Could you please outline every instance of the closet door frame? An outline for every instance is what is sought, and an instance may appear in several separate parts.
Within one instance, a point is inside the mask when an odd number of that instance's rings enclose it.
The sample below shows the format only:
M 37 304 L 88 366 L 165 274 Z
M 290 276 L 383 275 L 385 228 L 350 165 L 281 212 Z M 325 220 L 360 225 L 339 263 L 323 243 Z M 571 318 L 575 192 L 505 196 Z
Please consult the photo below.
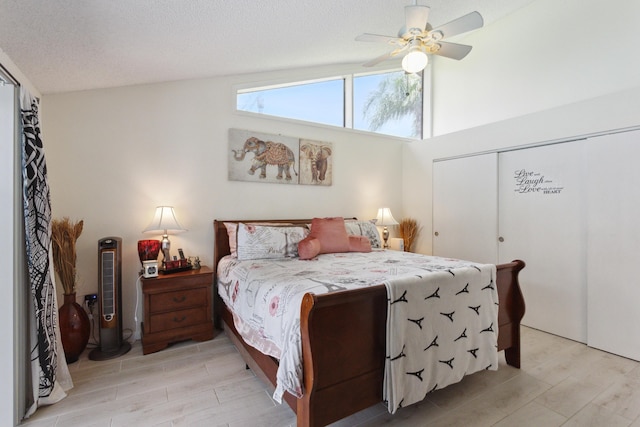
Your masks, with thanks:
M 26 389 L 26 371 L 25 366 L 29 359 L 27 342 L 28 330 L 23 320 L 27 318 L 27 313 L 20 308 L 25 308 L 27 288 L 20 288 L 24 282 L 24 272 L 20 269 L 24 261 L 24 238 L 21 215 L 22 209 L 21 175 L 22 171 L 19 153 L 17 91 L 15 86 L 0 82 L 0 203 L 2 207 L 0 214 L 0 251 L 3 255 L 0 261 L 0 282 L 6 284 L 3 291 L 3 297 L 0 301 L 0 323 L 2 330 L 0 344 L 3 348 L 13 350 L 5 351 L 0 364 L 0 393 L 3 397 L 0 401 L 0 425 L 16 425 L 23 415 L 26 407 L 25 396 L 21 395 Z

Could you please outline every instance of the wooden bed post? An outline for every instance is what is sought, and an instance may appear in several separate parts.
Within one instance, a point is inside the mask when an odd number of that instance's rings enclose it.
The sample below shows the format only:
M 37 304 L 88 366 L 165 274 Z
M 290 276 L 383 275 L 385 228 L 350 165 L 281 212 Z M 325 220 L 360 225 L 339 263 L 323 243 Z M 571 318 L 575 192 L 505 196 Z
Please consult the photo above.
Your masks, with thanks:
M 519 283 L 518 277 L 519 273 L 525 266 L 525 262 L 519 260 L 515 260 L 510 263 L 497 266 L 497 275 L 496 282 L 498 287 L 499 301 L 500 305 L 498 319 L 499 325 L 498 350 L 504 349 L 506 363 L 519 369 L 521 365 L 520 324 L 525 312 L 525 304 Z

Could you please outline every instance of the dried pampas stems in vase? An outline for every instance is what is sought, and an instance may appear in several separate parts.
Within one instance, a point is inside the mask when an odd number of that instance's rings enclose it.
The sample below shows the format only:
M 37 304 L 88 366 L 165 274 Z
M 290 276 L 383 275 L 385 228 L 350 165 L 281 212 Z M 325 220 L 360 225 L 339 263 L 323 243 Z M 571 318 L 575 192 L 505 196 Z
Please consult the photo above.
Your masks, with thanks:
M 411 218 L 404 218 L 400 221 L 399 228 L 399 232 L 404 244 L 404 251 L 411 252 L 413 243 L 415 240 L 419 232 L 419 228 L 416 220 Z
M 69 218 L 65 217 L 61 220 L 55 219 L 52 222 L 52 243 L 54 267 L 62 285 L 64 294 L 71 294 L 75 292 L 76 278 L 76 242 L 83 230 L 83 221 L 72 223 Z
M 73 223 L 66 217 L 61 220 L 53 219 L 52 224 L 52 247 L 54 268 L 62 285 L 64 296 L 64 303 L 59 309 L 60 334 L 67 363 L 73 363 L 77 360 L 86 347 L 90 332 L 90 322 L 88 316 L 83 307 L 76 302 L 76 242 L 83 230 L 83 220 Z

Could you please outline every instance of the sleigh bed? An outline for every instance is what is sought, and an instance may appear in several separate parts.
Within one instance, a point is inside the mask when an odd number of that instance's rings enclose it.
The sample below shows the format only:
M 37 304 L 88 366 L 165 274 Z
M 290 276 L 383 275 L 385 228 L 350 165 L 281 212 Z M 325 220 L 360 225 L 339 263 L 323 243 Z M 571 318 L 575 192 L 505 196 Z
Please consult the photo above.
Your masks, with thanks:
M 303 394 L 300 399 L 285 391 L 283 398 L 296 413 L 298 426 L 323 426 L 346 417 L 383 400 L 383 384 L 385 375 L 386 338 L 388 299 L 386 286 L 382 284 L 359 289 L 339 291 L 320 294 L 306 293 L 302 299 L 300 315 L 300 336 L 302 351 L 302 369 Z M 247 364 L 261 379 L 275 387 L 279 361 L 275 357 L 264 354 L 245 342 L 236 328 L 234 316 L 218 292 L 218 266 L 223 258 L 231 253 L 226 223 L 252 222 L 301 225 L 308 225 L 312 220 L 306 220 L 228 221 L 215 220 L 214 264 L 215 280 L 214 302 L 215 324 L 218 329 L 227 329 L 227 334 L 239 351 Z M 496 266 L 495 279 L 498 301 L 497 317 L 498 323 L 497 346 L 498 352 L 504 350 L 506 362 L 512 366 L 520 368 L 520 321 L 524 314 L 524 301 L 518 283 L 518 273 L 524 266 L 524 262 L 517 260 L 509 263 Z

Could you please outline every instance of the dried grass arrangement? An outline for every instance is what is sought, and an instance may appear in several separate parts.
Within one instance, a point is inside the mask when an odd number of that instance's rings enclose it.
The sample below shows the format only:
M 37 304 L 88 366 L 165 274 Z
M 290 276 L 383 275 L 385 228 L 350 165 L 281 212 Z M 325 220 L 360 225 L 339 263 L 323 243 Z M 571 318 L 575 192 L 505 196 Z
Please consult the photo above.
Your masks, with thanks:
M 73 294 L 75 292 L 76 278 L 76 242 L 83 230 L 83 220 L 73 223 L 67 216 L 62 219 L 54 219 L 52 222 L 52 244 L 54 268 L 59 277 L 65 295 Z
M 416 220 L 411 218 L 404 218 L 400 220 L 399 228 L 399 232 L 400 236 L 403 240 L 404 246 L 404 251 L 411 252 L 413 244 L 419 233 L 419 227 Z

